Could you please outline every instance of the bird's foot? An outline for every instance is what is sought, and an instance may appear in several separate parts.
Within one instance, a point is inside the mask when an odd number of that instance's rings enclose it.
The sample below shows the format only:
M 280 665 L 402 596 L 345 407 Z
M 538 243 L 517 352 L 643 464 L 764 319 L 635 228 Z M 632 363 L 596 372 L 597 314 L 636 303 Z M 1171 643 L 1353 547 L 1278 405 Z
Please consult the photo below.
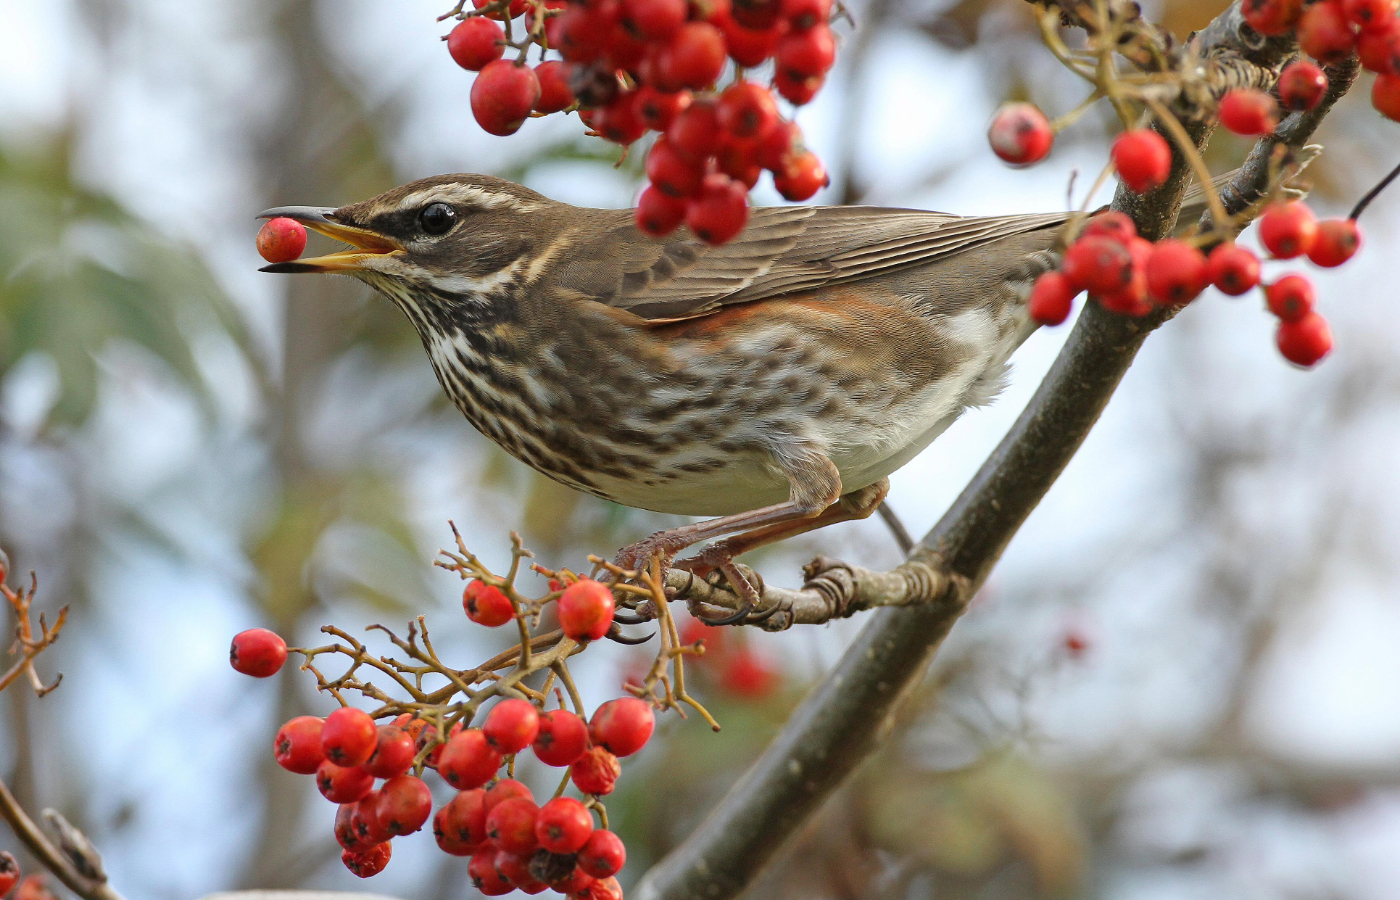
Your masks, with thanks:
M 694 556 L 675 561 L 674 567 L 708 580 L 717 573 L 722 576 L 741 601 L 738 609 L 733 613 L 716 618 L 709 618 L 696 614 L 696 618 L 711 626 L 720 626 L 734 624 L 758 624 L 767 620 L 779 610 L 779 604 L 775 604 L 771 609 L 755 612 L 761 600 L 762 579 L 753 569 L 736 563 L 731 549 L 722 541 L 705 549 Z

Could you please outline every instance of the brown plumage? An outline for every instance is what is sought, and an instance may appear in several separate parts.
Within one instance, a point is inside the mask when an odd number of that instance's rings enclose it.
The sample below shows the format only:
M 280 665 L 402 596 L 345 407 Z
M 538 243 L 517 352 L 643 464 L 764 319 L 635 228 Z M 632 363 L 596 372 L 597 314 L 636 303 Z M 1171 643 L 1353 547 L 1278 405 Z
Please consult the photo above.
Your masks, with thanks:
M 393 300 L 414 322 L 444 390 L 477 428 L 521 460 L 558 481 L 628 506 L 720 518 L 661 532 L 622 553 L 629 566 L 659 551 L 668 558 L 692 543 L 734 535 L 695 558 L 691 568 L 720 568 L 744 595 L 753 596 L 731 559 L 755 545 L 874 511 L 887 489 L 886 476 L 911 459 L 968 407 L 988 402 L 1002 386 L 1007 358 L 1032 330 L 1024 304 L 1031 280 L 1055 261 L 1050 252 L 1062 214 L 969 218 L 925 211 L 850 207 L 789 207 L 754 210 L 747 228 L 732 242 L 715 248 L 686 235 L 655 241 L 633 228 L 631 212 L 575 208 L 500 179 L 475 174 L 428 178 L 338 210 L 288 206 L 262 215 L 287 215 L 353 246 L 335 255 L 264 267 L 273 272 L 336 272 L 360 278 Z

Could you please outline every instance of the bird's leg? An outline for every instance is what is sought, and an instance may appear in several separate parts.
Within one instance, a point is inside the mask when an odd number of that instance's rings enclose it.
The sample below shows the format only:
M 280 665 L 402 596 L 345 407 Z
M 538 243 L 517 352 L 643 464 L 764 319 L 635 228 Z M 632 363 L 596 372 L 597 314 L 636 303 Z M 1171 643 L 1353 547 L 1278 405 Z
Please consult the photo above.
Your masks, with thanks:
M 886 478 L 874 484 L 844 495 L 817 516 L 805 519 L 784 521 L 741 532 L 706 548 L 695 555 L 675 562 L 676 567 L 703 577 L 714 571 L 720 571 L 741 598 L 740 610 L 718 619 L 702 619 L 710 625 L 732 624 L 748 617 L 759 600 L 757 591 L 734 563 L 735 558 L 762 546 L 819 529 L 836 523 L 867 518 L 878 508 L 888 494 L 889 484 Z M 748 621 L 755 624 L 771 617 L 779 608 L 775 605 L 772 609 L 764 611 Z
M 841 496 L 839 471 L 826 455 L 807 444 L 793 444 L 775 453 L 776 461 L 788 477 L 791 487 L 791 498 L 783 503 L 678 527 L 657 533 L 620 551 L 616 561 L 619 568 L 642 569 L 657 553 L 661 554 L 663 567 L 668 566 L 676 553 L 694 544 L 735 534 L 762 533 L 767 529 L 819 519 L 825 511 L 837 504 Z M 712 558 L 708 570 L 721 570 L 743 599 L 738 612 L 715 622 L 723 624 L 740 620 L 752 613 L 758 599 L 757 592 L 732 562 L 733 554 L 719 553 Z

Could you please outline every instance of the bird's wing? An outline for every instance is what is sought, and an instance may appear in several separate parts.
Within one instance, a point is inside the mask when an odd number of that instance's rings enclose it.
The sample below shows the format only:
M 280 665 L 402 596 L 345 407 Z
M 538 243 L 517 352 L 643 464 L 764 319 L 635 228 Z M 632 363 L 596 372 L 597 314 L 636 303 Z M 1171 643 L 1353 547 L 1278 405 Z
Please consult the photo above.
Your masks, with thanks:
M 928 211 L 863 207 L 777 207 L 752 210 L 748 226 L 734 241 L 713 247 L 682 231 L 670 239 L 655 240 L 634 229 L 630 215 L 603 234 L 619 264 L 604 282 L 593 284 L 595 298 L 648 320 L 674 320 L 703 315 L 726 305 L 767 298 L 878 275 L 906 267 L 933 263 L 1006 237 L 1058 226 L 1067 216 L 1059 213 L 993 217 L 963 217 Z

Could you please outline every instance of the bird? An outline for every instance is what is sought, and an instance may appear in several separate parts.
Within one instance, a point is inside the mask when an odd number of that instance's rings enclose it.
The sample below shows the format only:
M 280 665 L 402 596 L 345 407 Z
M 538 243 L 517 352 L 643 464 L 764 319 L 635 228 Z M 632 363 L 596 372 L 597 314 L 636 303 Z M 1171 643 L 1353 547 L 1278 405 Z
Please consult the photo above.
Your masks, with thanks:
M 707 620 L 714 624 L 755 623 L 775 610 L 757 610 L 758 592 L 733 560 L 756 547 L 875 511 L 888 493 L 888 476 L 916 456 L 968 409 L 989 404 L 1007 383 L 1010 356 L 1035 329 L 1026 304 L 1035 277 L 1058 266 L 1057 240 L 1069 212 L 970 217 L 922 210 L 849 206 L 754 207 L 741 234 L 721 246 L 704 243 L 684 229 L 660 240 L 638 230 L 631 211 L 574 207 L 507 180 L 479 174 L 450 174 L 416 180 L 366 200 L 335 208 L 286 206 L 263 211 L 261 218 L 287 217 L 349 246 L 327 255 L 265 265 L 261 272 L 341 274 L 358 279 L 396 304 L 417 331 L 442 389 L 476 429 L 530 467 L 567 486 L 628 507 L 706 518 L 655 533 L 618 553 L 618 566 L 635 570 L 653 559 L 703 575 L 719 571 L 743 600 L 735 613 Z M 701 543 L 707 546 L 682 560 L 678 554 Z

